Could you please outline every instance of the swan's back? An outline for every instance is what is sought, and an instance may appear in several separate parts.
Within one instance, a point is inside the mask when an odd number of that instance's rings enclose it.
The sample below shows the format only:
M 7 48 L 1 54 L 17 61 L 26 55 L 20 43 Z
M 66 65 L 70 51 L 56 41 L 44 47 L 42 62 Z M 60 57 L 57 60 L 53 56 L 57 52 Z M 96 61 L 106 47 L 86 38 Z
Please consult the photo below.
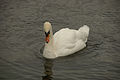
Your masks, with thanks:
M 64 28 L 60 30 L 54 34 L 54 44 L 57 45 L 57 48 L 61 48 L 66 47 L 64 46 L 71 44 L 69 43 L 74 43 L 76 39 L 76 30 L 72 30 L 67 28 Z

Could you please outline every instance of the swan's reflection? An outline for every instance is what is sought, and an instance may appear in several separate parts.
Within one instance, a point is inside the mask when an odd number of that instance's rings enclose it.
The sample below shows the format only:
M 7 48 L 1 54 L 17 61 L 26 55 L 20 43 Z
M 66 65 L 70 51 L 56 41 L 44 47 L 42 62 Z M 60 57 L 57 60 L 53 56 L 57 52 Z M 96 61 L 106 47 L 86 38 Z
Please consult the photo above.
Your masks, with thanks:
M 44 67 L 45 71 L 45 76 L 42 77 L 43 80 L 52 80 L 52 74 L 53 74 L 52 70 L 53 64 L 53 60 L 45 59 Z

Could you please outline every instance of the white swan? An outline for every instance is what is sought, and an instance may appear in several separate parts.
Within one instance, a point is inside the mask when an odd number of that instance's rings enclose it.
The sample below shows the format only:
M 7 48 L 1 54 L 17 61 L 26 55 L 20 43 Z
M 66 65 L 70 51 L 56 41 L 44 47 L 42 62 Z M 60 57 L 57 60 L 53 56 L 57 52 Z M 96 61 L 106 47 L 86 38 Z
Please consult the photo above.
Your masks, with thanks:
M 86 25 L 85 25 L 77 30 L 70 29 L 68 28 L 64 28 L 55 33 L 53 37 L 52 27 L 50 23 L 49 22 L 45 22 L 44 25 L 44 29 L 46 37 L 45 42 L 46 40 L 44 49 L 43 54 L 43 56 L 46 58 L 53 59 L 57 57 L 64 56 L 66 56 L 74 53 L 84 48 L 85 47 L 86 47 L 87 38 L 89 34 L 89 27 Z

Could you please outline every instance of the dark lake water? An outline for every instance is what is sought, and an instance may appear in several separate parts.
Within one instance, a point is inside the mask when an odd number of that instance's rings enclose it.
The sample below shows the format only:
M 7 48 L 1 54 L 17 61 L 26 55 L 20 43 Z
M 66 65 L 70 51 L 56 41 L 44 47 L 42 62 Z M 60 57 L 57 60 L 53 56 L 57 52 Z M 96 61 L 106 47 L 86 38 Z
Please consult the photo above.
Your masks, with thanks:
M 120 0 L 0 0 L 0 80 L 120 80 Z M 54 33 L 59 30 L 65 27 L 76 29 L 85 24 L 90 27 L 90 33 L 87 44 L 87 47 L 81 51 L 69 56 L 58 58 L 53 60 L 49 60 L 45 59 L 42 55 L 44 43 L 45 36 L 43 30 L 43 23 L 46 21 L 50 21 L 53 27 Z

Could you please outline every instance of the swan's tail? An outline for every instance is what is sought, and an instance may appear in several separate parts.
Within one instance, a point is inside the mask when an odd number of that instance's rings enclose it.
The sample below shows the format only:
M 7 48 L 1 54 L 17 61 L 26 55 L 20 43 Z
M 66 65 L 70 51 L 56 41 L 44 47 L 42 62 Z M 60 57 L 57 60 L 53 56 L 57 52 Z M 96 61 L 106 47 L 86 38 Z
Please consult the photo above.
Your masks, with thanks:
M 80 38 L 84 41 L 87 42 L 87 38 L 89 34 L 89 27 L 86 25 L 82 26 L 84 27 L 80 27 L 78 31 L 81 33 L 79 34 Z
M 79 28 L 80 33 L 81 32 L 85 32 L 88 36 L 89 34 L 89 27 L 87 25 L 83 25 L 85 26 Z

